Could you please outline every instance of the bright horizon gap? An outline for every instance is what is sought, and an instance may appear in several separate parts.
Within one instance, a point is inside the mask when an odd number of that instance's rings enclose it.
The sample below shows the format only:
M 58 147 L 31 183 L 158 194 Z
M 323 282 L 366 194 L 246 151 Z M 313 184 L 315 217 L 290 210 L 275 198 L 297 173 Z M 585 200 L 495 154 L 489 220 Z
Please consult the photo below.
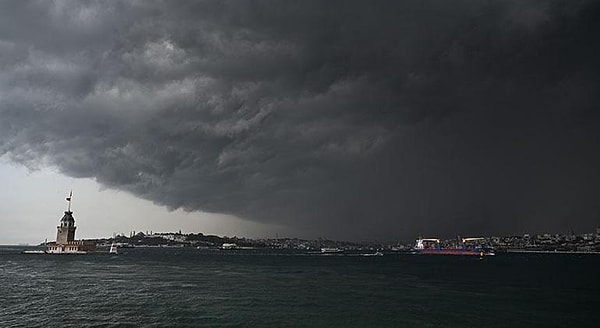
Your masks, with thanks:
M 130 231 L 153 231 L 158 232 L 180 231 L 188 233 L 195 232 L 224 236 L 265 237 L 274 236 L 280 231 L 285 231 L 282 227 L 271 226 L 247 221 L 228 215 L 197 212 L 186 212 L 182 210 L 169 211 L 166 207 L 155 205 L 150 201 L 137 198 L 126 192 L 104 188 L 92 179 L 67 177 L 49 168 L 44 168 L 32 171 L 14 164 L 3 163 L 0 159 L 0 176 L 5 186 L 0 193 L 0 223 L 5 229 L 0 235 L 0 244 L 9 245 L 28 244 L 32 245 L 56 239 L 56 228 L 63 214 L 68 208 L 67 198 L 72 188 L 73 194 L 71 209 L 77 226 L 76 239 L 92 239 L 109 237 L 116 233 L 121 234 Z

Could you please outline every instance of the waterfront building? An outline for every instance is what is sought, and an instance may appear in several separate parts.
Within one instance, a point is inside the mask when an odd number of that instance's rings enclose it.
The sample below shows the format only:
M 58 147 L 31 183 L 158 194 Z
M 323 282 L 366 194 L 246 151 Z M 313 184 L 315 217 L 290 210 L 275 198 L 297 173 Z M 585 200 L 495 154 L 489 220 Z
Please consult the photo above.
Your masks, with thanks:
M 80 240 L 75 240 L 75 233 L 76 229 L 75 222 L 71 208 L 72 191 L 66 199 L 69 203 L 67 211 L 65 211 L 63 217 L 61 218 L 59 226 L 57 226 L 57 234 L 56 241 L 54 242 L 47 243 L 47 245 L 46 253 L 63 254 L 61 253 L 70 254 L 83 254 L 95 251 L 96 247 L 95 242 Z

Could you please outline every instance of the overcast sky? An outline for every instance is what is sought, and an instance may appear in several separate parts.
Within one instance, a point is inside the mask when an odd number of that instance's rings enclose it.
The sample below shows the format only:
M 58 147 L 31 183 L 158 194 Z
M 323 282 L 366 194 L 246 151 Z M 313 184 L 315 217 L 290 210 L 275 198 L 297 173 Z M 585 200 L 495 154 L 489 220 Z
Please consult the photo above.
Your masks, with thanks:
M 0 242 L 13 242 L 33 225 L 44 238 L 52 238 L 70 188 L 82 199 L 74 214 L 79 231 L 88 237 L 133 229 L 193 230 L 252 236 L 281 234 L 311 238 L 410 240 L 418 235 L 437 236 L 575 232 L 591 231 L 600 225 L 600 45 L 600 2 L 591 1 L 270 1 L 1 1 L 0 10 L 0 176 L 11 184 L 1 189 L 0 223 L 10 226 L 18 217 L 19 229 L 0 231 Z

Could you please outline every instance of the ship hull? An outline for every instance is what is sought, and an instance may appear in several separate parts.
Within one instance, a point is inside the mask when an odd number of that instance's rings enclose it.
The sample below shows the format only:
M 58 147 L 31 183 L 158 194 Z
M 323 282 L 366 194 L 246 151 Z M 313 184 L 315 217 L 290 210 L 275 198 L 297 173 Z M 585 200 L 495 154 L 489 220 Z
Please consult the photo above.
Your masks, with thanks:
M 466 249 L 414 249 L 411 253 L 418 255 L 445 255 L 468 256 L 492 256 L 496 254 L 492 251 L 488 250 Z

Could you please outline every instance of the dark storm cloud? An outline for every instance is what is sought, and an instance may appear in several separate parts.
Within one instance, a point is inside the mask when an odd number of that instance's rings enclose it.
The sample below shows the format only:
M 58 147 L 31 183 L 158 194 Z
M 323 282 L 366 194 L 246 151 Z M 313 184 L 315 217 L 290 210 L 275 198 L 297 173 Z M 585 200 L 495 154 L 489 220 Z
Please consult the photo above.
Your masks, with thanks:
M 125 190 L 168 207 L 234 214 L 249 220 L 286 224 L 304 234 L 348 238 L 410 238 L 416 234 L 501 233 L 590 229 L 597 224 L 600 210 L 598 107 L 600 6 L 592 1 L 378 1 L 367 3 L 356 1 L 172 1 L 117 2 L 7 1 L 0 3 L 0 154 L 30 167 L 55 166 L 69 176 L 93 177 L 108 187 Z

